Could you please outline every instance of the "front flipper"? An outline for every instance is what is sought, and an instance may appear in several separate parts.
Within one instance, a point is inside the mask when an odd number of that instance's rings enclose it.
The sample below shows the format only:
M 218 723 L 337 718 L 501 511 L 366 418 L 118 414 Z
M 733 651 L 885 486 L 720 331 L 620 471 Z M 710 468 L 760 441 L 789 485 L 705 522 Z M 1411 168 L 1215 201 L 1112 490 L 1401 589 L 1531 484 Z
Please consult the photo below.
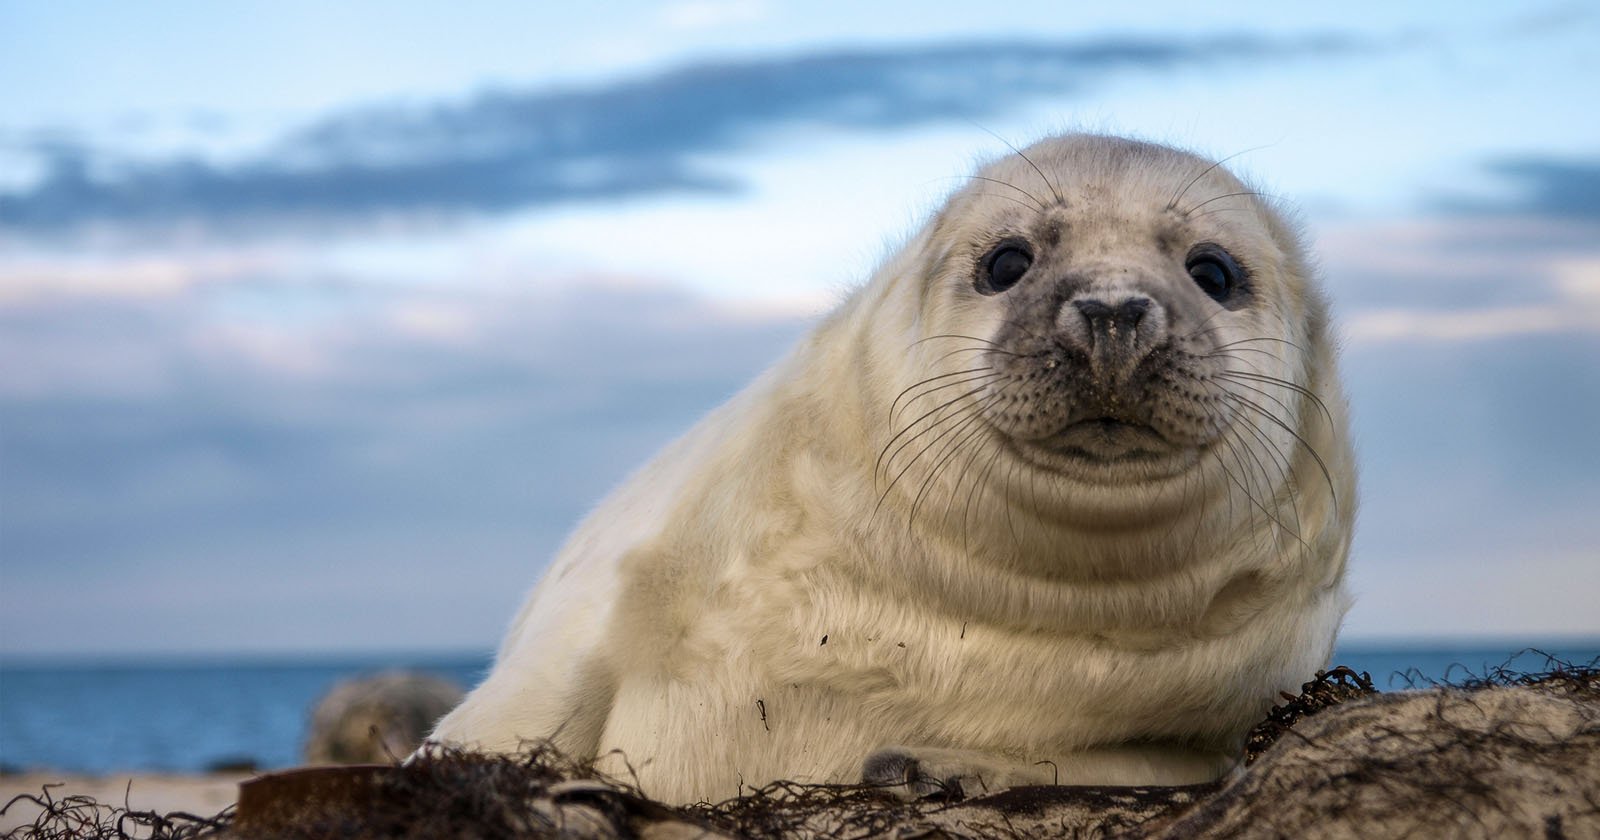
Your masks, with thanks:
M 932 796 L 959 800 L 1022 785 L 1052 784 L 1054 775 L 1048 763 L 1036 767 L 993 757 L 978 751 L 892 746 L 878 749 L 868 756 L 863 765 L 863 782 L 886 790 L 903 799 L 915 799 Z
M 1032 785 L 1175 785 L 1198 784 L 1217 780 L 1237 763 L 1237 756 L 1220 751 L 1199 749 L 1167 743 L 1141 743 L 1077 751 L 1032 763 L 981 751 L 923 747 L 889 746 L 873 751 L 863 763 L 863 783 L 882 788 L 905 800 L 935 795 L 957 799 L 988 794 L 1013 787 Z

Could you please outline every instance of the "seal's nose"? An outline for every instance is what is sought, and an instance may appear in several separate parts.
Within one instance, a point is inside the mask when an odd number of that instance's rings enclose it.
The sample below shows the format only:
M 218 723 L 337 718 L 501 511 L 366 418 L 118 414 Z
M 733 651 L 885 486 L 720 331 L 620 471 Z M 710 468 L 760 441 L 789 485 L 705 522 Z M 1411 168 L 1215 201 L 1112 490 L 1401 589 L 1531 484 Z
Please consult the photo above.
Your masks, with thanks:
M 1088 364 L 1097 376 L 1116 378 L 1125 374 L 1158 343 L 1166 328 L 1165 314 L 1160 304 L 1150 296 L 1138 293 L 1099 292 L 1075 295 L 1059 310 L 1056 324 L 1058 337 L 1067 345 L 1076 347 L 1086 355 Z
M 1114 305 L 1096 298 L 1081 298 L 1073 300 L 1072 304 L 1080 313 L 1087 323 L 1092 339 L 1097 345 L 1104 337 L 1116 341 L 1122 336 L 1132 339 L 1137 333 L 1138 326 L 1150 309 L 1152 302 L 1149 297 L 1135 296 L 1126 298 Z

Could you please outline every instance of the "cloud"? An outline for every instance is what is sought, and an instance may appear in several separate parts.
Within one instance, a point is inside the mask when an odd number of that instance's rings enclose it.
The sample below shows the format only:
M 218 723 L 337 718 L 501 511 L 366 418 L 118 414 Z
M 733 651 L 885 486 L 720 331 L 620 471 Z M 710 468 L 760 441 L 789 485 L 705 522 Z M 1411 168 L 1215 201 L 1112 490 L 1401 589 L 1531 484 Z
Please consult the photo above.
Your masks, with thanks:
M 582 280 L 526 286 L 383 286 L 332 273 L 261 277 L 303 265 L 287 259 L 266 270 L 247 261 L 204 281 L 164 288 L 158 297 L 66 295 L 23 298 L 0 307 L 0 519 L 5 536 L 5 586 L 0 588 L 0 652 L 298 648 L 489 646 L 573 523 L 613 486 L 788 348 L 804 321 L 732 311 L 657 283 Z M 1434 581 L 1465 565 L 1498 588 L 1530 568 L 1555 581 L 1580 580 L 1594 544 L 1600 414 L 1600 333 L 1502 332 L 1468 340 L 1354 340 L 1346 357 L 1365 498 L 1354 565 L 1381 612 L 1361 611 L 1350 627 L 1399 633 L 1469 631 L 1472 613 L 1390 612 L 1391 605 L 1429 599 Z M 1596 296 L 1595 264 L 1562 262 L 1542 295 Z M 1540 600 L 1501 604 L 1505 630 L 1540 628 Z M 1433 249 L 1434 238 L 1397 233 L 1380 251 L 1408 238 Z M 1358 288 L 1370 282 L 1352 269 L 1341 276 Z M 317 317 L 284 318 L 283 309 L 315 311 Z
M 1476 214 L 1525 215 L 1600 220 L 1600 158 L 1583 159 L 1522 155 L 1499 158 L 1485 163 L 1486 170 L 1511 183 L 1515 194 L 1498 200 L 1457 196 L 1440 197 L 1435 204 L 1448 211 Z
M 336 278 L 272 283 L 331 298 L 365 295 L 339 315 L 311 325 L 262 319 L 218 296 L 252 280 L 190 286 L 160 299 L 68 296 L 0 306 L 0 418 L 0 508 L 5 536 L 5 581 L 0 590 L 0 642 L 6 650 L 142 650 L 320 645 L 364 637 L 337 604 L 412 606 L 443 598 L 390 641 L 390 645 L 490 644 L 569 527 L 614 484 L 784 351 L 803 326 L 796 318 L 751 318 L 661 286 L 581 283 L 554 294 L 442 294 L 426 289 L 354 289 Z M 235 618 L 206 625 L 206 602 L 230 598 Z
M 1460 341 L 1489 339 L 1533 333 L 1575 331 L 1600 332 L 1600 307 L 1586 311 L 1572 311 L 1556 306 L 1522 306 L 1478 309 L 1464 312 L 1392 309 L 1363 312 L 1351 317 L 1344 332 L 1353 341 L 1366 344 L 1401 341 Z
M 1600 219 L 1539 216 L 1522 210 L 1518 216 L 1451 215 L 1402 221 L 1359 221 L 1327 224 L 1317 242 L 1327 285 L 1340 309 L 1342 332 L 1355 346 L 1487 342 L 1520 336 L 1600 334 Z
M 349 221 L 387 215 L 494 213 L 549 204 L 669 192 L 726 192 L 741 188 L 738 177 L 707 162 L 707 156 L 753 147 L 767 129 L 800 124 L 862 130 L 896 129 L 943 120 L 990 117 L 1031 98 L 1077 94 L 1126 70 L 1157 72 L 1187 67 L 1286 61 L 1366 50 L 1368 46 L 1333 34 L 1279 40 L 1237 35 L 1193 40 L 1109 39 L 1071 43 L 985 41 L 898 48 L 859 48 L 786 57 L 699 63 L 649 76 L 581 87 L 489 92 L 462 102 L 419 107 L 373 106 L 338 113 L 286 136 L 254 159 L 223 165 L 194 156 L 152 160 L 113 159 L 56 135 L 33 146 L 44 175 L 37 183 L 0 194 L 0 231 L 38 234 L 102 223 L 140 225 L 203 222 L 208 225 Z

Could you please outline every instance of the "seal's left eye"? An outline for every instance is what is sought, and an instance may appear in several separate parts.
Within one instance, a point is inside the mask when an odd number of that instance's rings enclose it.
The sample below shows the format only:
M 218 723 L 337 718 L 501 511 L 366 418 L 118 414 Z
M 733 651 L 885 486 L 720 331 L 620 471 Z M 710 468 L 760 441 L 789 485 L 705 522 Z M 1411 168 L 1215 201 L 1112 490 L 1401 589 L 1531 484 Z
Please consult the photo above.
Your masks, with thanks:
M 1186 268 L 1191 278 L 1203 292 L 1218 302 L 1222 302 L 1229 298 L 1240 285 L 1243 273 L 1236 261 L 1223 249 L 1214 245 L 1206 244 L 1194 248 L 1186 262 Z
M 1024 276 L 1031 266 L 1033 256 L 1025 249 L 1016 245 L 1006 245 L 995 250 L 989 257 L 985 265 L 985 275 L 977 285 L 978 291 L 987 294 L 995 294 L 1003 292 L 1013 286 Z

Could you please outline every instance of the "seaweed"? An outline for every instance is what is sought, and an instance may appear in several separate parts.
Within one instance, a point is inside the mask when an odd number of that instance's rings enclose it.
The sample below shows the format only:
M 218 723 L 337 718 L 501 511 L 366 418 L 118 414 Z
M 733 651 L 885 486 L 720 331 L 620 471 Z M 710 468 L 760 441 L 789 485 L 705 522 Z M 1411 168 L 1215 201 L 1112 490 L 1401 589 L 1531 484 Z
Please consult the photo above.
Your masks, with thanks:
M 7 840 L 264 837 L 470 838 L 639 837 L 669 825 L 688 836 L 797 840 L 814 837 L 1181 837 L 1337 835 L 1345 829 L 1398 835 L 1491 834 L 1507 830 L 1558 838 L 1600 828 L 1600 668 L 1547 657 L 1544 670 L 1528 673 L 1497 665 L 1419 690 L 1379 694 L 1368 675 L 1339 666 L 1320 673 L 1273 709 L 1247 737 L 1245 767 L 1223 782 L 1187 787 L 1029 787 L 963 801 L 947 796 L 905 802 L 871 786 L 772 782 L 721 802 L 672 807 L 650 800 L 634 781 L 605 777 L 589 762 L 571 760 L 544 743 L 528 743 L 517 756 L 494 756 L 434 747 L 403 763 L 306 769 L 269 774 L 243 784 L 240 804 L 213 816 L 135 810 L 79 796 L 56 797 L 57 784 L 12 799 L 0 812 L 28 804 L 39 809 L 37 819 L 4 835 Z
M 6 833 L 4 837 L 33 840 L 78 840 L 82 838 L 147 838 L 151 840 L 192 840 L 196 838 L 215 837 L 232 824 L 235 808 L 231 806 L 214 816 L 202 816 L 181 812 L 160 813 L 132 809 L 125 800 L 122 806 L 103 804 L 88 796 L 69 795 L 58 798 L 53 793 L 61 784 L 46 784 L 39 795 L 27 794 L 17 795 L 0 808 L 0 815 L 21 803 L 30 803 L 41 810 L 33 824 L 20 826 Z

